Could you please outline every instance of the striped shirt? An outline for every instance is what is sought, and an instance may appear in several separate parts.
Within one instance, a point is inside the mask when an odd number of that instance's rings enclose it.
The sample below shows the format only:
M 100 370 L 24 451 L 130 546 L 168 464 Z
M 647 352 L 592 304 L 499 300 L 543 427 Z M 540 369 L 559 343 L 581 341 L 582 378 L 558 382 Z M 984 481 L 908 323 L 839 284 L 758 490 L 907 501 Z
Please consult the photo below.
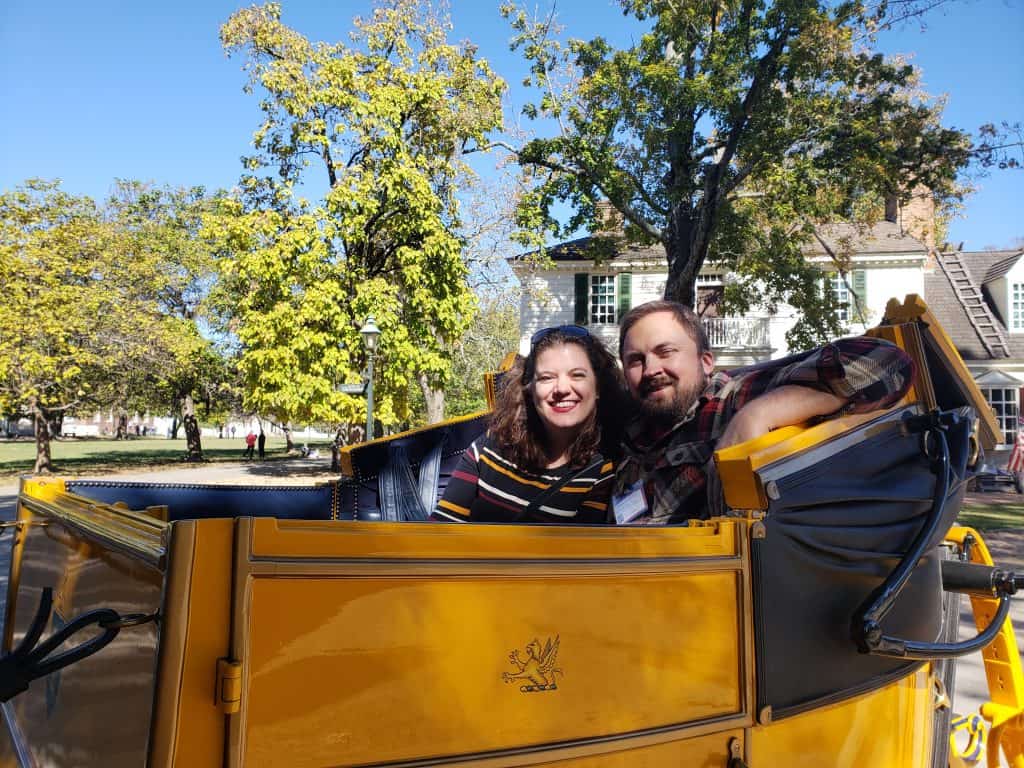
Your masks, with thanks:
M 568 465 L 536 473 L 523 470 L 503 456 L 487 435 L 473 443 L 465 452 L 452 474 L 444 494 L 432 516 L 432 520 L 464 522 L 506 522 L 567 524 L 572 523 L 605 523 L 615 465 L 598 457 L 579 474 L 568 481 L 527 517 L 526 510 L 532 500 L 568 475 L 578 471 Z

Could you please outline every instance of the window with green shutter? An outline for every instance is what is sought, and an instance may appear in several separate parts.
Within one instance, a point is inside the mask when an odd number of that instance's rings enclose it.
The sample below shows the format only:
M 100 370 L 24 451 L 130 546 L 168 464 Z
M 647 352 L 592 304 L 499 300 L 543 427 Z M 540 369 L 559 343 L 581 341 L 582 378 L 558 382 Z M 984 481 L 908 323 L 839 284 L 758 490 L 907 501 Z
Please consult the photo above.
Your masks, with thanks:
M 589 316 L 590 323 L 597 325 L 612 324 L 616 323 L 616 283 L 614 275 L 590 275 Z
M 620 322 L 625 314 L 630 310 L 632 305 L 631 294 L 631 273 L 623 272 L 618 275 L 618 306 L 617 321 Z
M 835 311 L 837 317 L 840 322 L 845 323 L 849 322 L 852 314 L 852 304 L 850 292 L 849 293 L 847 282 L 840 273 L 833 272 L 829 274 L 826 280 L 826 284 L 833 295 L 837 307 Z
M 845 280 L 840 273 L 833 272 L 828 274 L 825 280 L 825 287 L 832 291 L 836 302 L 839 306 L 836 310 L 837 317 L 842 323 L 855 322 L 866 322 L 866 271 L 862 269 L 850 270 Z
M 866 276 L 866 270 L 862 269 L 852 270 L 851 285 L 856 298 L 851 297 L 850 315 L 858 322 L 866 322 L 865 314 L 867 309 Z
M 575 300 L 574 323 L 581 325 L 587 325 L 589 318 L 589 275 L 586 273 L 575 273 Z

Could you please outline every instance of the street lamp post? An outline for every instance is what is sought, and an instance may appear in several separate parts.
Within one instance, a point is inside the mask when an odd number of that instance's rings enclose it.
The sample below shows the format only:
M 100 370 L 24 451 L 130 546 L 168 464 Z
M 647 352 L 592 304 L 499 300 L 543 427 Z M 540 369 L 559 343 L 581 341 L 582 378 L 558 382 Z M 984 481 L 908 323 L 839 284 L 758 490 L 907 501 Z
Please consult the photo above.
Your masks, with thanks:
M 366 440 L 372 440 L 374 435 L 373 428 L 373 407 L 374 399 L 373 392 L 374 370 L 374 360 L 377 344 L 381 331 L 376 325 L 374 316 L 368 316 L 364 325 L 360 330 L 367 352 L 367 374 L 366 393 L 367 403 Z

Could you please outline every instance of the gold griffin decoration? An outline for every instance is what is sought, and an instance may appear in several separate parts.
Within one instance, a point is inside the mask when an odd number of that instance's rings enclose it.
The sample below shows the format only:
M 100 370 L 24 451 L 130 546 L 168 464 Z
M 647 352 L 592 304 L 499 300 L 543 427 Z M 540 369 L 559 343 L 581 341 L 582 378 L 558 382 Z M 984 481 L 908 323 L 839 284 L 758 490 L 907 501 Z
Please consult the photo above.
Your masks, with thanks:
M 559 635 L 553 639 L 548 638 L 543 647 L 536 638 L 525 646 L 527 657 L 524 661 L 520 656 L 518 649 L 512 651 L 508 657 L 511 663 L 516 667 L 516 671 L 503 673 L 503 680 L 508 683 L 518 680 L 526 682 L 519 689 L 523 692 L 531 692 L 553 690 L 557 690 L 556 675 L 564 675 L 563 671 L 555 666 L 559 645 Z

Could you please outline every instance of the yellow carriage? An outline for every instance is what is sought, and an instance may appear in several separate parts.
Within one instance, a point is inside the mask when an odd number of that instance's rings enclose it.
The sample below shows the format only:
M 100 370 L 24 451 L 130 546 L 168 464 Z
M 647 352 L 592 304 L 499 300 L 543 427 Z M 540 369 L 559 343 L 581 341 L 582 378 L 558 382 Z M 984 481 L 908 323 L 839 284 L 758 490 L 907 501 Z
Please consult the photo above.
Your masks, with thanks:
M 308 489 L 103 483 L 37 478 L 23 480 L 7 605 L 4 651 L 25 653 L 42 636 L 67 643 L 21 668 L 28 689 L 1 705 L 5 726 L 0 763 L 27 766 L 549 766 L 553 768 L 838 766 L 919 767 L 964 764 L 975 747 L 949 755 L 953 657 L 983 645 L 990 692 L 988 762 L 1024 766 L 1024 676 L 1006 610 L 1019 580 L 994 568 L 979 534 L 953 525 L 979 445 L 993 442 L 997 428 L 956 353 L 919 299 L 892 303 L 877 333 L 902 345 L 917 361 L 919 379 L 905 399 L 887 411 L 780 430 L 717 455 L 729 514 L 685 527 L 446 525 L 404 521 L 429 507 L 460 449 L 483 428 L 479 415 L 347 449 L 348 478 Z M 957 640 L 959 594 L 969 593 L 980 636 Z

